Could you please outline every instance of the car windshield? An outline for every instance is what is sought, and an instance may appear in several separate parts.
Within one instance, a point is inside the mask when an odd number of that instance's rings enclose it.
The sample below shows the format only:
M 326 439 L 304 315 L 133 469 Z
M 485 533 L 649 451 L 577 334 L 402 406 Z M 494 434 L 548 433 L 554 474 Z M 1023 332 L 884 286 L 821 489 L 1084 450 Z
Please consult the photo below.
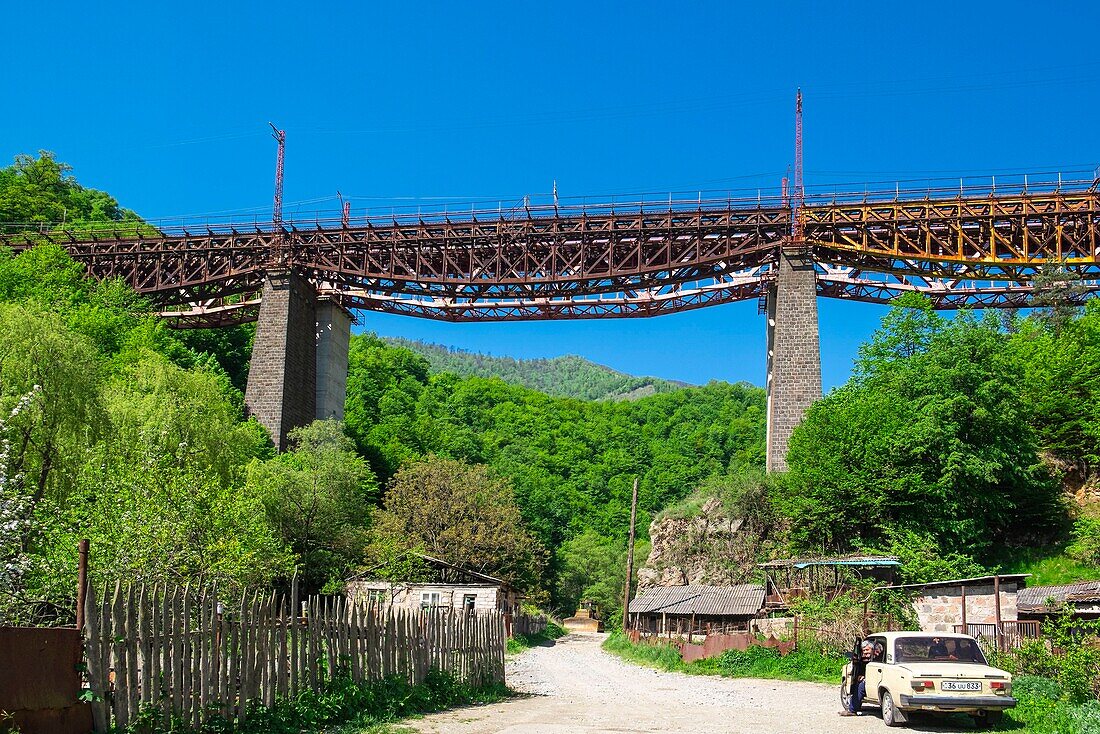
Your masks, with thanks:
M 902 637 L 895 640 L 895 658 L 897 663 L 918 662 L 945 662 L 986 664 L 986 660 L 978 644 L 973 639 L 963 638 L 921 636 L 923 637 Z

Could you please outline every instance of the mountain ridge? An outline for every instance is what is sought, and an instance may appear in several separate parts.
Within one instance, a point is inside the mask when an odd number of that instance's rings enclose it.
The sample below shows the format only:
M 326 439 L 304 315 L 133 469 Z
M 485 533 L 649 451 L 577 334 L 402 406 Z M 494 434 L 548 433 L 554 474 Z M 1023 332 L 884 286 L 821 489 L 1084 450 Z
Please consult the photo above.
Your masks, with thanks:
M 408 349 L 428 360 L 432 372 L 449 372 L 464 376 L 496 377 L 506 382 L 534 389 L 552 396 L 588 400 L 633 400 L 653 394 L 670 392 L 690 386 L 690 383 L 647 376 L 635 376 L 572 354 L 551 358 L 519 359 L 511 357 L 490 355 L 440 344 L 396 337 L 382 337 L 390 345 Z

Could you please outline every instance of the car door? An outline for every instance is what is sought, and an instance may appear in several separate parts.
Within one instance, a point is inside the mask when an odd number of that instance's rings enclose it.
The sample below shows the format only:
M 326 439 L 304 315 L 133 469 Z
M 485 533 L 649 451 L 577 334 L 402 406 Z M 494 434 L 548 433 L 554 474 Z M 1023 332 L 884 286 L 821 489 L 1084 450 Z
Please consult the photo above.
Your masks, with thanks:
M 876 644 L 876 647 L 881 646 L 883 653 L 875 657 L 867 663 L 865 678 L 866 682 L 866 695 L 868 699 L 875 701 L 879 701 L 879 690 L 883 680 L 886 666 L 885 655 L 887 640 L 883 637 L 875 636 L 869 638 L 871 642 Z

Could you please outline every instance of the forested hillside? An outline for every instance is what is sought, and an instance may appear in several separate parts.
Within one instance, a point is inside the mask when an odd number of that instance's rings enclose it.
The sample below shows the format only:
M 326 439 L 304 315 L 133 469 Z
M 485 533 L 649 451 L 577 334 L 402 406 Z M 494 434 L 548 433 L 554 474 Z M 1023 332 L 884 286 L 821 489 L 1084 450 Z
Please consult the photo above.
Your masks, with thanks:
M 384 339 L 388 344 L 408 349 L 427 359 L 432 373 L 452 373 L 460 376 L 497 377 L 506 382 L 534 389 L 552 396 L 594 400 L 614 400 L 635 399 L 649 395 L 668 392 L 687 386 L 683 383 L 649 377 L 641 377 L 625 374 L 575 355 L 569 355 L 548 359 L 517 359 L 505 356 L 492 356 L 425 342 L 390 337 Z
M 428 360 L 408 350 L 391 346 L 370 334 L 353 338 L 345 419 L 347 430 L 383 482 L 404 463 L 432 453 L 487 465 L 511 481 L 526 524 L 552 554 L 546 575 L 557 602 L 563 590 L 558 582 L 575 539 L 583 535 L 590 555 L 613 556 L 625 548 L 632 478 L 640 477 L 640 527 L 645 528 L 652 513 L 685 496 L 704 478 L 763 464 L 766 396 L 760 388 L 718 382 L 627 402 L 602 402 L 557 398 L 496 379 L 430 373 Z

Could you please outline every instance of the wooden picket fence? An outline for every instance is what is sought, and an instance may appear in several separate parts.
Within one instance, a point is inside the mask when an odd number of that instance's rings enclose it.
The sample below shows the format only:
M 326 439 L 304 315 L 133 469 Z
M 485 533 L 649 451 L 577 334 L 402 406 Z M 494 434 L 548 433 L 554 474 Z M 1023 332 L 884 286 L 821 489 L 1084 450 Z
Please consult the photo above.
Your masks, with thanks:
M 518 634 L 528 636 L 538 634 L 544 632 L 547 626 L 547 618 L 543 615 L 538 615 L 534 616 L 521 614 L 516 614 L 509 622 L 508 626 L 509 637 Z
M 94 728 L 100 733 L 113 726 L 125 727 L 144 710 L 158 710 L 167 722 L 172 715 L 197 726 L 214 715 L 243 720 L 250 700 L 271 707 L 277 698 L 292 697 L 304 689 L 317 690 L 340 669 L 346 670 L 358 681 L 375 681 L 395 675 L 419 685 L 433 669 L 448 672 L 467 683 L 504 682 L 505 629 L 503 615 L 494 611 L 472 615 L 449 609 L 410 610 L 353 603 L 342 597 L 313 597 L 300 605 L 293 592 L 289 598 L 255 592 L 230 605 L 221 601 L 216 590 L 116 585 L 113 592 L 105 588 L 98 600 L 89 589 L 85 626 L 87 674 L 90 688 L 97 695 L 93 707 Z

